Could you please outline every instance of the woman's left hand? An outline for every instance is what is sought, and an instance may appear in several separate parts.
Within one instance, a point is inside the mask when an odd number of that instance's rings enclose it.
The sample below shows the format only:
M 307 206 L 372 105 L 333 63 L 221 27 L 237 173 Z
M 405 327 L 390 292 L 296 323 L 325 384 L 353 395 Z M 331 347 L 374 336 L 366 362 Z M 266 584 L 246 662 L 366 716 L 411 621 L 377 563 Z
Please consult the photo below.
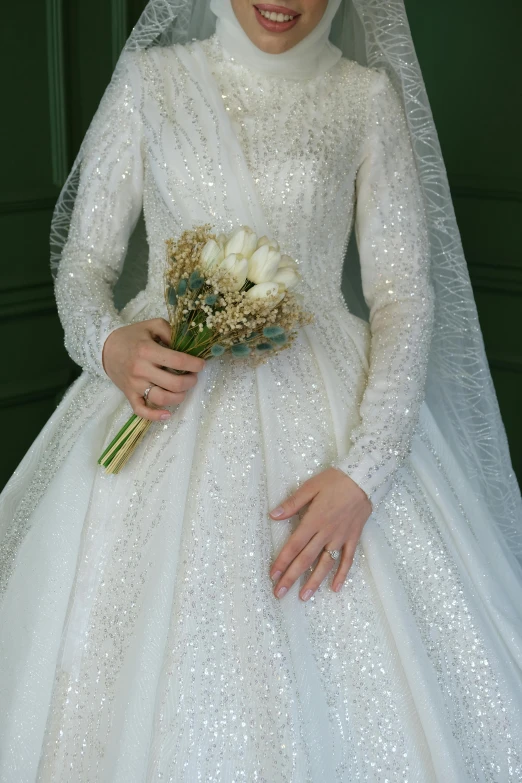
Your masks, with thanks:
M 277 582 L 274 588 L 275 595 L 281 599 L 291 586 L 314 562 L 318 556 L 318 561 L 310 577 L 299 593 L 303 601 L 310 598 L 333 567 L 338 563 L 338 569 L 333 580 L 332 589 L 338 591 L 343 584 L 353 560 L 356 547 L 363 528 L 372 511 L 372 505 L 365 492 L 346 474 L 336 468 L 329 468 L 303 483 L 297 491 L 269 515 L 275 520 L 284 520 L 290 518 L 306 505 L 311 504 L 297 527 L 283 547 L 270 569 L 270 577 Z M 325 549 L 341 551 L 340 559 L 335 561 Z

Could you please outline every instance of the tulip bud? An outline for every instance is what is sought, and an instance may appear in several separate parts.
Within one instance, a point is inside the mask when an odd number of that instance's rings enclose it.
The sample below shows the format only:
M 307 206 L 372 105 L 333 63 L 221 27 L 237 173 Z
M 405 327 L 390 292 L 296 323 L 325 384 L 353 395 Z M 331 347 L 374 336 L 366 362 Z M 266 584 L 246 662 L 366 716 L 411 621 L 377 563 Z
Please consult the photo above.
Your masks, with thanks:
M 279 250 L 280 246 L 276 240 L 270 239 L 265 235 L 258 240 L 257 246 L 258 248 L 266 245 L 275 250 Z
M 233 253 L 248 258 L 252 255 L 257 245 L 257 235 L 249 228 L 244 226 L 234 230 L 230 236 L 229 236 L 224 248 L 225 254 L 226 255 Z
M 281 260 L 279 265 L 279 269 L 285 268 L 289 268 L 298 269 L 298 265 L 296 261 L 288 255 L 282 253 Z
M 250 258 L 253 253 L 257 247 L 257 236 L 252 230 L 248 230 L 246 234 L 242 254 L 246 258 Z
M 279 268 L 273 278 L 273 281 L 279 283 L 283 284 L 287 290 L 294 288 L 300 280 L 300 276 L 297 270 L 291 267 L 279 267 Z
M 240 290 L 246 281 L 248 269 L 248 263 L 247 259 L 243 258 L 238 259 L 236 254 L 230 254 L 221 262 L 220 267 L 222 270 L 227 272 L 234 282 L 234 290 Z
M 218 263 L 223 259 L 223 252 L 215 240 L 209 239 L 206 243 L 201 252 L 200 259 L 201 266 L 204 271 L 208 272 Z
M 269 247 L 269 245 L 263 245 L 254 252 L 249 261 L 248 270 L 248 277 L 252 282 L 257 284 L 271 281 L 277 270 L 281 258 L 279 252 Z
M 274 304 L 274 308 L 283 298 L 286 293 L 279 291 L 279 287 L 277 283 L 268 282 L 265 282 L 255 285 L 246 292 L 245 297 L 251 299 L 261 299 L 267 297 L 276 297 Z

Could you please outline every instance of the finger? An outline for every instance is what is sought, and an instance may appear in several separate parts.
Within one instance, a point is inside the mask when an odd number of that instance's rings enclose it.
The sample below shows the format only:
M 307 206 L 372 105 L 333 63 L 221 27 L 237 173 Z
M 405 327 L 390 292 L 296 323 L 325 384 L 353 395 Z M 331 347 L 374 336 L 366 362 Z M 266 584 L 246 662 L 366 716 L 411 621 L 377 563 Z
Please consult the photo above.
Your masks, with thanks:
M 300 591 L 300 597 L 306 602 L 315 592 L 326 577 L 334 567 L 336 562 L 326 550 L 327 548 L 330 549 L 339 548 L 332 545 L 327 545 L 320 554 L 316 565 L 310 577 Z
M 322 537 L 317 532 L 308 543 L 291 562 L 274 588 L 275 595 L 279 598 L 283 597 L 298 578 L 302 574 L 309 568 L 320 554 L 324 546 Z
M 305 548 L 317 533 L 316 527 L 304 525 L 302 521 L 286 542 L 273 563 L 270 570 L 270 577 L 275 581 L 284 573 L 290 564 Z
M 147 379 L 148 385 L 153 384 L 160 387 L 168 392 L 175 393 L 185 392 L 196 385 L 197 379 L 197 375 L 193 373 L 188 373 L 184 375 L 174 375 L 153 365 L 146 369 L 141 369 L 143 379 L 142 383 L 146 383 L 145 378 Z M 137 391 L 141 391 L 138 387 Z
M 149 393 L 147 400 L 148 405 L 152 404 L 161 407 L 166 407 L 180 404 L 185 398 L 186 394 L 184 391 L 175 393 L 166 390 L 158 386 L 154 386 Z
M 149 343 L 147 346 L 149 355 L 145 357 L 154 364 L 185 372 L 198 373 L 205 367 L 205 361 L 199 357 L 177 351 L 161 346 L 156 343 Z
M 332 583 L 332 588 L 336 593 L 340 590 L 352 565 L 355 553 L 355 549 L 347 543 L 344 545 L 339 566 Z
M 162 318 L 156 318 L 147 321 L 147 326 L 149 331 L 152 335 L 160 338 L 165 345 L 170 345 L 172 333 L 172 330 L 169 322 Z
M 160 345 L 151 339 L 143 339 L 138 342 L 135 350 L 134 363 L 135 372 L 137 375 L 136 368 L 145 364 L 153 364 L 159 367 L 167 367 L 171 369 L 186 372 L 198 372 L 202 370 L 205 365 L 205 361 L 201 358 L 182 353 Z
M 128 399 L 132 406 L 133 412 L 137 415 L 151 421 L 168 420 L 171 416 L 170 412 L 161 408 L 157 409 L 152 408 L 146 405 L 143 397 L 139 394 L 133 393 Z
M 292 495 L 284 501 L 281 505 L 270 512 L 270 516 L 275 519 L 282 520 L 287 519 L 295 514 L 305 505 L 310 502 L 317 493 L 317 490 L 313 481 L 308 480 Z

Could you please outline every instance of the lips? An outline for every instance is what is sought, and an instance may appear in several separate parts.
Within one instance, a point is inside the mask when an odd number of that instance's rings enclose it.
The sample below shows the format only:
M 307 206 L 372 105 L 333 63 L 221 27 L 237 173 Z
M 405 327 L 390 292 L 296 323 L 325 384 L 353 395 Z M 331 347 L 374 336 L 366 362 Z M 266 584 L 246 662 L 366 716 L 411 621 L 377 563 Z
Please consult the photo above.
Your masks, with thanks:
M 256 18 L 261 26 L 265 29 L 271 32 L 285 32 L 295 26 L 299 20 L 300 14 L 298 14 L 292 9 L 283 6 L 261 3 L 254 6 Z M 280 21 L 269 19 L 260 12 L 267 14 L 280 14 L 284 16 L 292 16 L 292 20 Z
M 254 7 L 258 9 L 263 11 L 270 12 L 281 13 L 285 15 L 294 16 L 299 15 L 295 10 L 282 6 L 269 4 L 257 3 Z

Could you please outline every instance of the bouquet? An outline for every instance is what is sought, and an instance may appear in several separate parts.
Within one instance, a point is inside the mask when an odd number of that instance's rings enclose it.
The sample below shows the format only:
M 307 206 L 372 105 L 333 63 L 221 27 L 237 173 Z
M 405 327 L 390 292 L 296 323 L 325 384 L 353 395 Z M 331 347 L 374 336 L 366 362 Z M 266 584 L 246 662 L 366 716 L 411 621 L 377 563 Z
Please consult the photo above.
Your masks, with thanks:
M 277 242 L 265 236 L 260 238 L 248 227 L 240 227 L 227 236 L 211 234 L 210 226 L 206 225 L 185 231 L 177 240 L 167 239 L 167 267 L 165 277 L 165 298 L 171 329 L 171 349 L 207 359 L 223 355 L 227 350 L 233 356 L 257 364 L 292 344 L 299 327 L 311 322 L 312 316 L 302 309 L 298 296 L 292 290 L 301 278 L 295 260 L 281 253 Z M 119 473 L 148 429 L 152 422 L 133 413 L 97 461 L 109 473 Z

